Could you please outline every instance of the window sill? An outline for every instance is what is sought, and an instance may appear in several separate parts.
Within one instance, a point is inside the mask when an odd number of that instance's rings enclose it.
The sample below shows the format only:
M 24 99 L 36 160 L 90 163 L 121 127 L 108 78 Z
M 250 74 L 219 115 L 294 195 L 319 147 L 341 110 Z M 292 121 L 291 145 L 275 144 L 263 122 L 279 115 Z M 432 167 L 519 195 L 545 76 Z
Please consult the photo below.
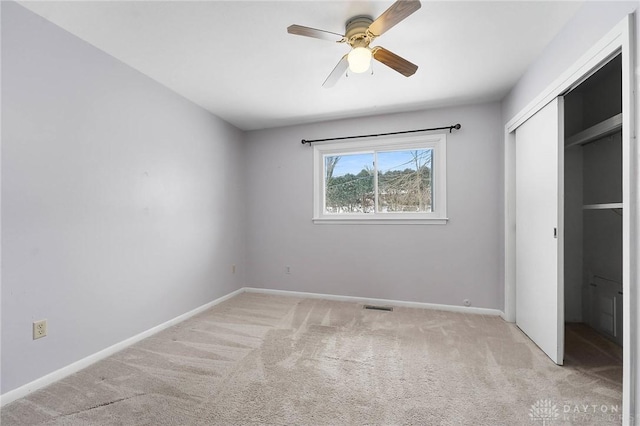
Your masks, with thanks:
M 374 225 L 443 225 L 447 223 L 448 218 L 400 218 L 396 217 L 392 218 L 376 217 L 369 218 L 357 217 L 350 218 L 345 216 L 332 218 L 326 217 L 319 218 L 317 217 L 312 219 L 314 224 L 352 225 Z

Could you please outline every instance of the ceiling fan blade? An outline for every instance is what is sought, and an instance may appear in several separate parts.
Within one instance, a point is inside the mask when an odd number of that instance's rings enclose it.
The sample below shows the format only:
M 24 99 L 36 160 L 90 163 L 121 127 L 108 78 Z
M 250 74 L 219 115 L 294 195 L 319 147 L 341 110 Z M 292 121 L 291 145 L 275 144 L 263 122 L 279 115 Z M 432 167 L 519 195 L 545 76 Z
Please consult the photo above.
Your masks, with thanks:
M 329 88 L 333 87 L 340 78 L 346 73 L 348 66 L 347 54 L 345 54 L 332 71 L 329 75 L 325 81 L 322 86 L 325 88 Z
M 287 32 L 291 34 L 309 37 L 339 42 L 344 40 L 344 36 L 340 34 L 331 32 L 298 25 L 293 24 L 287 28 Z
M 419 9 L 421 6 L 420 0 L 398 0 L 393 4 L 369 26 L 369 31 L 377 37 L 381 35 Z
M 390 51 L 378 46 L 372 50 L 372 54 L 373 58 L 407 77 L 412 75 L 418 70 L 418 66 L 391 52 Z

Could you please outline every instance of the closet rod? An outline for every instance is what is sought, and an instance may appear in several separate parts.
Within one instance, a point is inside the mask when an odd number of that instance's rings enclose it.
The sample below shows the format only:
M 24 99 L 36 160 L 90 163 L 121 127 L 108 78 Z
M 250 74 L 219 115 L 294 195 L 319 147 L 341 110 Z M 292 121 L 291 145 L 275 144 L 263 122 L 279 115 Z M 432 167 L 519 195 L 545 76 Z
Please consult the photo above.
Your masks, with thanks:
M 355 139 L 360 138 L 375 137 L 393 135 L 411 133 L 430 131 L 441 130 L 449 129 L 450 134 L 454 128 L 457 130 L 461 128 L 461 126 L 459 123 L 454 125 L 442 127 L 430 128 L 413 130 L 392 132 L 385 133 L 364 135 L 354 136 L 350 136 L 330 138 L 309 140 L 302 139 L 301 142 L 303 145 L 308 143 L 310 147 L 312 143 L 321 142 L 339 140 Z

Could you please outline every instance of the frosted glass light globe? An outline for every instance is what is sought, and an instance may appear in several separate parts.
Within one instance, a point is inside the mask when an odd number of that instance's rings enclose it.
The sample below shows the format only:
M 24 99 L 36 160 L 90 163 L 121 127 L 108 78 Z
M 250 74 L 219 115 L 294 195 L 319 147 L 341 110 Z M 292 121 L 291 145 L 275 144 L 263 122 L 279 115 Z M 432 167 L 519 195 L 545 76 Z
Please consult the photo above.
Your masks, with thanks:
M 365 72 L 369 69 L 372 56 L 371 50 L 365 47 L 356 47 L 349 52 L 347 59 L 349 64 L 349 68 L 352 72 L 357 73 L 361 73 Z

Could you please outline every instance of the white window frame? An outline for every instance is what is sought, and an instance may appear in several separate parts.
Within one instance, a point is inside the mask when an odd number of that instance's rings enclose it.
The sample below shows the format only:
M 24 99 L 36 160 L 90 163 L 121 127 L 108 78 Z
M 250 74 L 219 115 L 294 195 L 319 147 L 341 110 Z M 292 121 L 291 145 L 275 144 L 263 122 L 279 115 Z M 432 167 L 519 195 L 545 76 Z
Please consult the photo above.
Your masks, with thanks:
M 430 135 L 376 138 L 365 138 L 357 140 L 326 143 L 314 143 L 313 148 L 313 172 L 314 202 L 313 223 L 320 224 L 447 224 L 446 179 L 446 134 L 428 134 Z M 434 212 L 397 212 L 351 213 L 347 214 L 325 213 L 325 157 L 330 156 L 372 152 L 377 151 L 400 151 L 414 149 L 433 149 L 432 167 L 433 195 Z

